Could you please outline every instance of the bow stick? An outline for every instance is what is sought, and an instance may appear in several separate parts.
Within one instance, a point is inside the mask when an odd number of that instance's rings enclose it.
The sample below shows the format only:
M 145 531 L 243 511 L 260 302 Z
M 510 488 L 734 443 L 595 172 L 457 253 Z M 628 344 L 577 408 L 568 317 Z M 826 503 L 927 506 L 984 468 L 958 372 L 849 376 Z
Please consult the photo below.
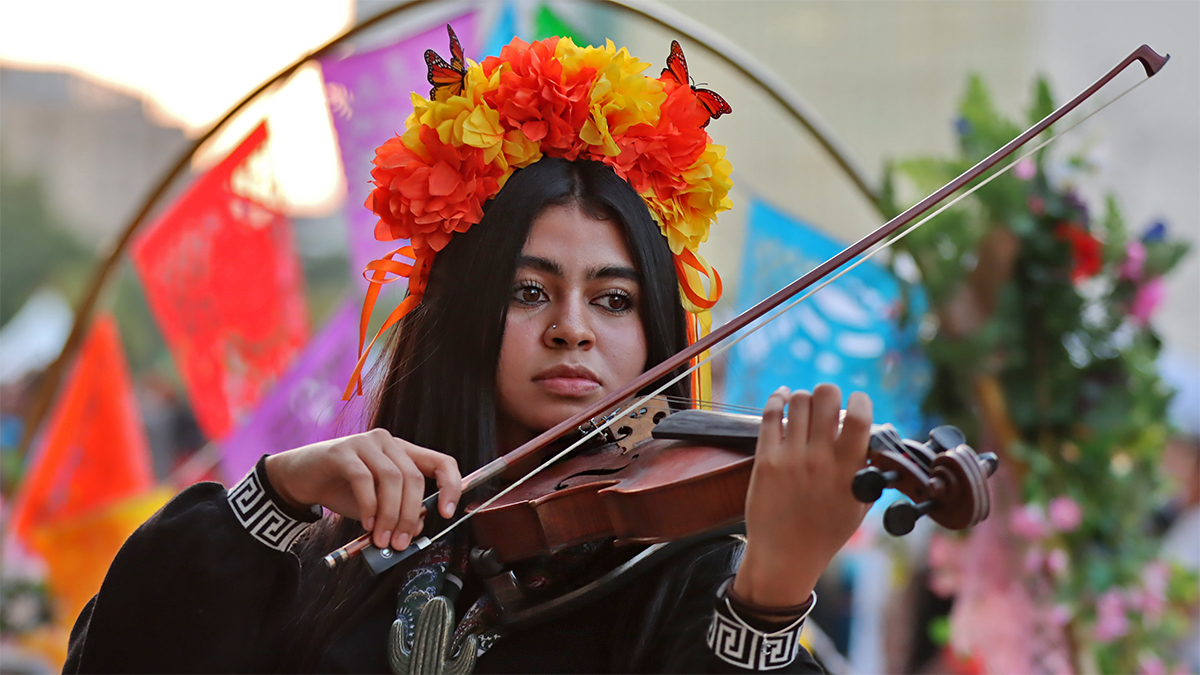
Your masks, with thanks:
M 1158 73 L 1169 59 L 1143 44 L 1086 89 L 1033 126 L 941 188 L 790 284 L 618 389 L 587 409 L 578 413 L 503 456 L 497 458 L 462 479 L 463 493 L 474 489 L 505 472 L 509 466 L 538 455 L 557 439 L 591 422 L 593 427 L 585 436 L 491 498 L 484 505 L 502 496 L 573 450 L 687 374 L 683 373 L 623 411 L 620 404 L 689 361 L 710 350 L 731 336 L 876 246 L 1026 144 L 1092 96 L 1137 60 L 1141 63 L 1148 79 Z M 431 538 L 420 538 L 400 552 L 372 547 L 369 533 L 326 556 L 325 563 L 331 568 L 363 550 L 373 571 L 381 572 L 423 549 L 470 517 L 467 513 Z M 423 500 L 427 509 L 436 510 L 436 493 Z M 593 418 L 607 410 L 614 410 L 596 425 Z M 811 295 L 815 289 L 795 302 Z

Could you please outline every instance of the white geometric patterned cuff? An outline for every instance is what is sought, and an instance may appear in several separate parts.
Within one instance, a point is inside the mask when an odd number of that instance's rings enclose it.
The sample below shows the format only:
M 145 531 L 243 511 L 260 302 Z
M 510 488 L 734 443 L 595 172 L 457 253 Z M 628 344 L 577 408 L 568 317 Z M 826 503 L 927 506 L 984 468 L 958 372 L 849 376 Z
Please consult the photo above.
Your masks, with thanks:
M 724 592 L 720 594 L 706 637 L 706 642 L 716 656 L 727 663 L 746 670 L 761 671 L 783 668 L 792 663 L 800 651 L 799 639 L 805 620 L 815 605 L 815 593 L 810 606 L 805 613 L 786 627 L 768 633 L 755 628 L 735 612 Z
M 318 505 L 306 510 L 295 509 L 282 500 L 267 480 L 264 455 L 255 466 L 238 484 L 228 491 L 228 501 L 236 517 L 249 534 L 268 547 L 280 551 L 286 551 L 309 526 L 321 518 L 323 512 Z

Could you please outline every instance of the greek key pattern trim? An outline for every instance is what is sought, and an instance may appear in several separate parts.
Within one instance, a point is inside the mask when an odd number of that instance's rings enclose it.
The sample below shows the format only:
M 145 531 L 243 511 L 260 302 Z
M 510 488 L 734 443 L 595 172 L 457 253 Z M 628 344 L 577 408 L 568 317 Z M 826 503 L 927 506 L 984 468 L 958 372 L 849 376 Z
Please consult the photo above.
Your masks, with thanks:
M 249 534 L 265 545 L 275 550 L 286 551 L 312 523 L 296 519 L 288 515 L 271 500 L 257 474 L 256 469 L 252 469 L 239 483 L 228 492 L 228 501 L 236 517 Z
M 715 611 L 706 636 L 707 644 L 717 657 L 729 664 L 747 670 L 766 671 L 786 667 L 794 661 L 799 652 L 799 638 L 808 612 L 787 627 L 771 633 L 762 632 L 750 626 L 730 607 L 727 599 L 721 598 Z

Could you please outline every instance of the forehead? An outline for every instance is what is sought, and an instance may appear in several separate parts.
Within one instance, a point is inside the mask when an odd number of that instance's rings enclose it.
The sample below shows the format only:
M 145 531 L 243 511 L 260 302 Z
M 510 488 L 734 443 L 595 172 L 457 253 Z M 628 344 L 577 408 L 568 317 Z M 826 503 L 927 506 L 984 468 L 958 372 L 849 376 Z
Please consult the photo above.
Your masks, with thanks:
M 538 257 L 554 261 L 569 269 L 577 268 L 584 270 L 602 266 L 635 267 L 621 229 L 611 221 L 591 218 L 574 205 L 566 206 L 554 206 L 547 209 L 535 220 L 522 252 L 524 256 Z

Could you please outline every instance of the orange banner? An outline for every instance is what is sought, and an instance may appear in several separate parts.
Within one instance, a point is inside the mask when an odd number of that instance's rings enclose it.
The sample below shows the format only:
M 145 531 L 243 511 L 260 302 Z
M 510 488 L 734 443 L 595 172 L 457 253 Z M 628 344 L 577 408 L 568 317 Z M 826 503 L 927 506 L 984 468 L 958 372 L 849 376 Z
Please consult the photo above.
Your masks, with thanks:
M 120 501 L 150 491 L 155 485 L 148 443 L 135 400 L 115 321 L 107 315 L 97 319 L 84 343 L 67 384 L 50 418 L 41 443 L 27 473 L 13 509 L 12 529 L 29 545 L 33 544 L 32 533 L 35 528 L 79 518 Z

